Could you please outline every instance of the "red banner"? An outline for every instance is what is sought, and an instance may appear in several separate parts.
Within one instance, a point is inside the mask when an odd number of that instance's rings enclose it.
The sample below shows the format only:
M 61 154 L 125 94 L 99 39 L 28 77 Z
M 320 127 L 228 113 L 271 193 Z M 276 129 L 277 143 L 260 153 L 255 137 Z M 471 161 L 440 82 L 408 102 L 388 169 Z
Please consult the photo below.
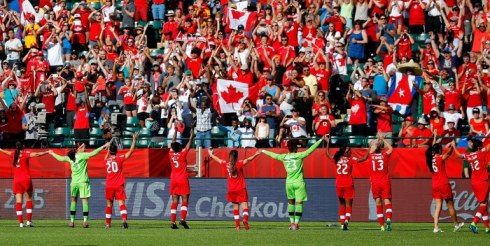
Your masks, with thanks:
M 167 148 L 161 149 L 137 149 L 130 158 L 124 164 L 124 174 L 128 177 L 138 178 L 151 177 L 169 177 L 171 171 Z M 390 158 L 389 167 L 391 178 L 430 178 L 431 176 L 425 162 L 425 149 L 408 149 L 395 149 Z M 50 156 L 45 156 L 30 159 L 31 177 L 36 178 L 69 178 L 71 174 L 69 163 L 60 163 Z M 247 178 L 284 178 L 286 174 L 282 163 L 264 155 L 260 155 L 244 169 Z M 327 159 L 325 149 L 318 149 L 304 160 L 304 173 L 306 178 L 335 178 L 335 168 L 332 160 Z M 202 150 L 202 174 L 206 177 L 219 178 L 227 176 L 224 170 L 214 161 L 209 159 L 207 150 Z M 88 165 L 89 176 L 95 178 L 103 178 L 106 174 L 106 169 L 104 159 L 106 152 L 102 150 L 100 154 L 90 159 Z M 446 162 L 446 170 L 450 178 L 460 178 L 462 174 L 462 160 L 452 155 Z M 13 174 L 12 160 L 4 155 L 0 155 L 0 178 L 12 178 Z M 355 178 L 366 178 L 370 176 L 372 166 L 368 161 L 354 165 L 353 174 Z M 228 154 L 231 149 L 225 148 L 215 149 L 216 156 L 228 161 Z M 257 149 L 238 149 L 240 159 L 246 158 L 254 154 Z M 187 164 L 193 166 L 196 162 L 196 150 L 191 150 L 187 157 Z M 354 149 L 353 153 L 357 156 L 364 156 L 366 149 Z M 57 154 L 66 155 L 68 149 L 53 149 Z M 286 153 L 285 149 L 268 149 L 277 153 Z M 330 149 L 332 155 L 337 149 Z M 32 152 L 44 151 L 37 149 Z

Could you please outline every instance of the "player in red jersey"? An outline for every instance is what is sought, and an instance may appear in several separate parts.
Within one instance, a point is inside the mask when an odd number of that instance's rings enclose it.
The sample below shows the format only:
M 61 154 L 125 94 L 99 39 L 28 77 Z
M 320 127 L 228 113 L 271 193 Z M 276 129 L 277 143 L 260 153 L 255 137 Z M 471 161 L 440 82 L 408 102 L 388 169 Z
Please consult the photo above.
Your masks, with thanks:
M 238 160 L 238 150 L 231 150 L 229 154 L 229 163 L 223 160 L 214 155 L 211 148 L 208 152 L 210 157 L 220 164 L 227 172 L 228 185 L 227 200 L 233 204 L 235 225 L 236 225 L 236 230 L 240 230 L 239 209 L 241 205 L 242 211 L 243 222 L 245 230 L 249 230 L 248 218 L 249 216 L 248 199 L 248 195 L 246 187 L 245 177 L 242 169 L 262 152 L 258 150 L 255 154 L 244 160 Z
M 171 223 L 172 221 L 171 229 L 178 229 L 176 222 L 176 216 L 177 208 L 180 198 L 182 199 L 181 210 L 181 219 L 179 223 L 181 225 L 186 229 L 190 229 L 186 222 L 189 194 L 190 196 L 190 187 L 188 178 L 186 157 L 193 139 L 194 133 L 194 129 L 191 129 L 191 135 L 189 140 L 187 144 L 183 150 L 181 143 L 176 141 L 177 129 L 176 129 L 172 139 L 171 148 L 169 153 L 171 164 L 171 169 L 172 169 L 170 181 L 170 188 L 169 192 L 172 197 L 171 214 Z
M 425 151 L 427 165 L 432 174 L 432 195 L 435 202 L 434 221 L 434 233 L 442 232 L 438 225 L 440 213 L 442 208 L 443 201 L 446 201 L 447 206 L 454 225 L 454 232 L 458 231 L 464 224 L 464 222 L 458 223 L 456 212 L 454 206 L 452 191 L 446 171 L 445 166 L 445 160 L 453 153 L 453 146 L 449 144 L 449 149 L 446 153 L 442 154 L 442 145 L 436 141 L 437 132 L 435 132 L 432 146 L 431 146 Z
M 388 161 L 389 157 L 393 151 L 392 147 L 381 134 L 378 133 L 378 139 L 371 142 L 369 152 L 363 158 L 359 159 L 359 162 L 366 161 L 369 156 L 369 161 L 372 165 L 372 171 L 370 179 L 371 183 L 372 196 L 376 203 L 377 215 L 378 221 L 382 231 L 385 231 L 385 225 L 383 211 L 383 206 L 382 202 L 384 201 L 386 217 L 386 230 L 391 231 L 392 208 L 391 197 L 392 199 L 391 184 L 389 177 L 388 166 Z M 383 142 L 387 149 L 384 151 L 381 146 Z
M 118 146 L 113 143 L 110 145 L 109 152 L 108 151 L 105 158 L 106 162 L 106 169 L 107 173 L 106 180 L 106 197 L 107 201 L 106 214 L 106 224 L 105 228 L 108 229 L 111 227 L 111 218 L 112 214 L 113 200 L 116 199 L 119 205 L 124 229 L 128 229 L 127 218 L 127 209 L 125 203 L 126 198 L 125 187 L 125 178 L 123 172 L 123 162 L 131 157 L 134 150 L 138 135 L 138 133 L 133 133 L 133 141 L 130 149 L 126 154 L 117 155 L 118 151 Z
M 476 226 L 480 219 L 482 219 L 487 233 L 490 233 L 488 218 L 488 210 L 487 208 L 489 191 L 488 174 L 488 165 L 486 160 L 486 156 L 488 152 L 490 145 L 483 147 L 482 141 L 471 137 L 469 137 L 468 142 L 468 147 L 471 151 L 463 154 L 462 154 L 456 149 L 454 140 L 452 143 L 454 150 L 455 154 L 465 160 L 470 164 L 472 171 L 471 179 L 472 187 L 475 196 L 478 200 L 480 207 L 474 218 L 472 223 L 470 224 L 470 228 L 474 233 L 478 233 L 478 230 Z
M 22 212 L 22 206 L 24 195 L 26 193 L 26 216 L 27 222 L 25 226 L 29 227 L 33 227 L 32 218 L 32 211 L 33 207 L 32 198 L 33 189 L 32 182 L 29 169 L 29 158 L 37 157 L 48 154 L 48 152 L 31 153 L 30 151 L 24 149 L 24 145 L 20 142 L 16 142 L 16 148 L 13 152 L 0 149 L 0 152 L 8 156 L 13 159 L 14 174 L 13 187 L 13 193 L 15 194 L 16 202 L 16 212 L 20 227 L 24 227 L 24 224 Z
M 354 184 L 352 176 L 352 171 L 353 165 L 359 161 L 358 157 L 352 156 L 352 152 L 350 148 L 346 146 L 342 146 L 333 156 L 330 154 L 329 147 L 329 140 L 327 136 L 327 157 L 330 159 L 335 161 L 336 169 L 336 191 L 338 199 L 340 204 L 339 209 L 339 217 L 341 225 L 341 229 L 345 231 L 348 230 L 348 223 L 350 219 L 352 212 L 352 205 L 355 193 L 354 190 Z

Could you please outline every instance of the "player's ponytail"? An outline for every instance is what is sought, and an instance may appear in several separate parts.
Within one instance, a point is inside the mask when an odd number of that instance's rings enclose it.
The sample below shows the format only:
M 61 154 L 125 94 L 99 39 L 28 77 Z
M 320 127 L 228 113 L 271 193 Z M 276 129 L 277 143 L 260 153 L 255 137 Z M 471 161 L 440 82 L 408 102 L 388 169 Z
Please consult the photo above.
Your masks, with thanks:
M 19 157 L 21 152 L 24 148 L 24 145 L 21 143 L 23 142 L 17 141 L 15 145 L 16 148 L 14 153 L 14 157 L 13 166 L 16 167 L 19 160 Z
M 442 152 L 442 148 L 441 144 L 437 143 L 435 143 L 435 144 L 426 149 L 425 155 L 426 159 L 426 163 L 431 173 L 434 173 L 433 164 L 433 160 L 435 155 L 437 154 L 441 154 Z
M 339 148 L 339 150 L 335 153 L 333 158 L 336 164 L 344 154 L 347 149 L 347 146 L 343 145 L 343 146 Z
M 232 177 L 236 177 L 237 173 L 236 164 L 238 157 L 238 151 L 236 150 L 231 150 L 229 154 L 230 164 L 228 168 L 229 172 L 231 176 Z
M 76 156 L 77 149 L 76 151 L 76 149 L 72 149 L 68 152 L 68 156 L 71 161 L 75 162 Z

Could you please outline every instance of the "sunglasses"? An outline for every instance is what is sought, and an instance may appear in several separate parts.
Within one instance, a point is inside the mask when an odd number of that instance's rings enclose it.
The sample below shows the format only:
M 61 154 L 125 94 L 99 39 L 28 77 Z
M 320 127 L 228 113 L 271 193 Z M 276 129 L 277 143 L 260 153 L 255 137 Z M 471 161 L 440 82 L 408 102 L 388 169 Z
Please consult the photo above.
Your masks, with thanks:
M 385 20 L 387 18 L 383 17 L 381 18 L 379 19 L 381 20 Z

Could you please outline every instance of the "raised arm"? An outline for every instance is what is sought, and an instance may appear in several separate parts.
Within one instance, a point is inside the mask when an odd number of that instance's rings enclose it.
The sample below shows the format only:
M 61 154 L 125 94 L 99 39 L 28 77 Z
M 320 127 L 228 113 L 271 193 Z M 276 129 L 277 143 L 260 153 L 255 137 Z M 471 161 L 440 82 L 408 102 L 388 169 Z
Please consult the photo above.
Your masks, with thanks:
M 221 162 L 222 164 L 223 160 L 214 155 L 212 149 L 209 149 L 208 152 L 209 156 L 213 159 L 220 164 Z
M 271 157 L 272 158 L 278 160 L 282 160 L 280 161 L 284 160 L 284 156 L 286 155 L 282 154 L 277 154 L 266 150 L 262 150 L 262 153 L 266 154 L 266 155 Z
M 130 157 L 134 151 L 138 136 L 139 135 L 138 132 L 134 132 L 136 133 L 133 133 L 133 140 L 129 151 L 125 154 L 125 158 L 126 160 L 130 158 Z
M 194 137 L 194 128 L 191 128 L 191 134 L 188 141 L 186 147 L 184 148 L 188 149 L 190 148 Z M 175 132 L 177 132 L 176 130 Z
M 387 154 L 389 155 L 393 152 L 393 148 L 391 144 L 381 135 L 383 134 L 378 133 L 378 137 L 382 142 L 383 140 L 384 145 L 386 146 L 388 150 L 387 149 Z
M 79 153 L 80 158 L 84 159 L 88 159 L 95 156 L 101 152 L 104 148 L 108 147 L 110 143 L 109 142 L 100 147 L 96 149 L 91 152 L 85 153 Z
M 326 140 L 327 144 L 326 150 L 326 154 L 329 159 L 333 159 L 333 157 L 330 152 L 329 147 L 329 137 L 328 137 L 325 135 Z
M 11 152 L 0 148 L 0 153 L 2 153 L 8 156 L 12 155 L 11 154 Z
M 457 157 L 462 158 L 462 154 L 457 150 L 455 141 L 452 141 L 451 144 L 453 148 L 454 152 L 455 153 Z
M 55 153 L 51 150 L 50 149 L 49 154 L 52 156 L 57 160 L 61 162 L 69 162 L 71 161 L 69 157 L 67 156 L 61 156 Z
M 31 153 L 30 156 L 32 158 L 42 156 L 50 153 L 48 152 L 50 151 L 44 151 L 46 152 L 41 152 Z
M 255 154 L 244 160 L 243 163 L 244 166 L 251 162 L 254 159 L 263 152 L 259 151 L 261 150 L 257 150 Z
M 316 142 L 309 148 L 306 151 L 298 153 L 299 154 L 299 158 L 304 159 L 302 158 L 306 158 L 309 155 L 322 143 L 324 139 L 323 138 L 321 139 Z

